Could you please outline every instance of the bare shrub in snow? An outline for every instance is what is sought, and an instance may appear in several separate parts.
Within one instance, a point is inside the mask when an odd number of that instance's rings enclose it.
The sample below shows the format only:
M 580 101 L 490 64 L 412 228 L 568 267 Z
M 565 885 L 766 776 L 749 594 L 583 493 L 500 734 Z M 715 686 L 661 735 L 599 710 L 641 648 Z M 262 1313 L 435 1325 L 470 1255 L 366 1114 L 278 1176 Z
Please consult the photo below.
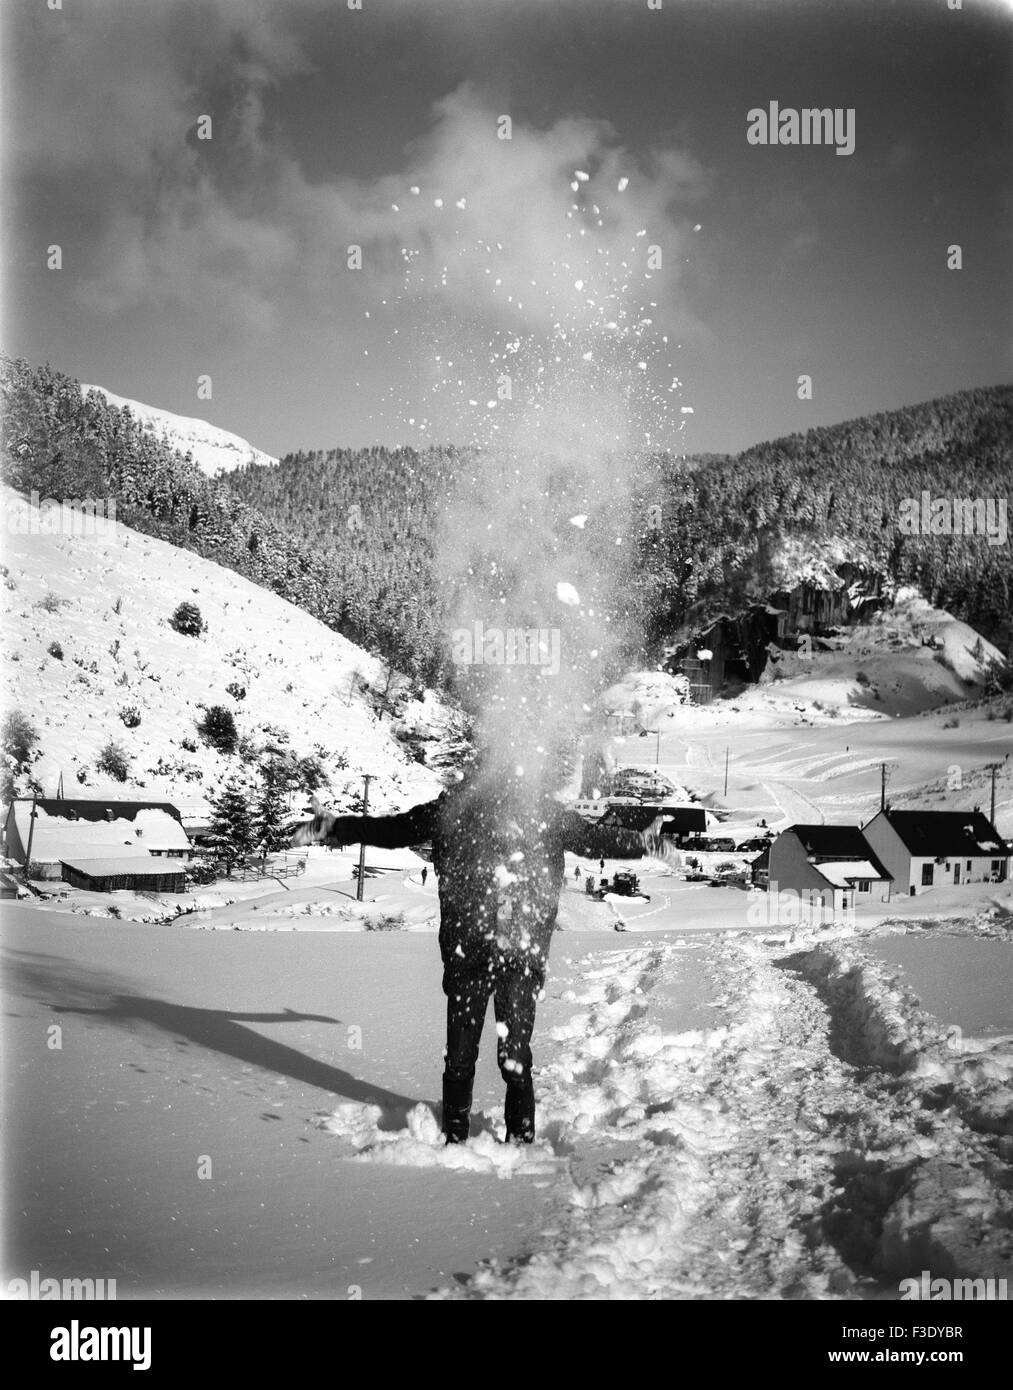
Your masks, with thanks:
M 42 599 L 38 600 L 34 606 L 43 610 L 49 613 L 54 613 L 59 611 L 60 607 L 68 604 L 69 600 L 61 598 L 52 593 L 47 593 Z
M 386 913 L 379 916 L 365 919 L 365 929 L 368 931 L 383 932 L 407 930 L 407 925 L 403 911 L 394 913 Z

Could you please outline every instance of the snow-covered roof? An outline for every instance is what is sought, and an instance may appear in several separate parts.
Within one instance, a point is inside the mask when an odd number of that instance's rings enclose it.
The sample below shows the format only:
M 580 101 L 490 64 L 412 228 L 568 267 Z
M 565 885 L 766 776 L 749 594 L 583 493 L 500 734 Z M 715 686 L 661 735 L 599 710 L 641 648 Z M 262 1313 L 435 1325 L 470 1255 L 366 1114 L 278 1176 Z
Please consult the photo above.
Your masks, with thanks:
M 869 861 L 840 861 L 836 862 L 822 862 L 813 867 L 835 887 L 844 888 L 850 887 L 857 880 L 885 881 L 889 876 L 878 869 Z
M 106 857 L 82 857 L 64 858 L 59 862 L 76 871 L 94 877 L 128 874 L 136 876 L 150 876 L 183 873 L 182 865 L 178 861 L 166 860 L 142 853 L 135 855 L 118 855 Z
M 843 824 L 800 824 L 789 827 L 783 834 L 794 834 L 801 844 L 812 866 L 832 883 L 836 881 L 825 871 L 839 865 L 855 872 L 849 873 L 849 878 L 859 877 L 885 881 L 892 879 L 859 826 Z M 847 886 L 846 878 L 835 886 Z M 867 872 L 858 873 L 857 868 L 863 866 Z
M 181 822 L 163 808 L 151 806 L 137 806 L 132 816 L 116 815 L 111 819 L 72 818 L 43 809 L 41 801 L 37 809 L 31 857 L 34 862 L 53 863 L 72 857 L 91 857 L 102 854 L 114 854 L 119 857 L 143 855 L 152 850 L 189 850 L 189 841 Z M 13 803 L 11 808 L 22 846 L 27 848 L 32 802 L 19 800 Z M 113 802 L 109 809 L 117 809 Z

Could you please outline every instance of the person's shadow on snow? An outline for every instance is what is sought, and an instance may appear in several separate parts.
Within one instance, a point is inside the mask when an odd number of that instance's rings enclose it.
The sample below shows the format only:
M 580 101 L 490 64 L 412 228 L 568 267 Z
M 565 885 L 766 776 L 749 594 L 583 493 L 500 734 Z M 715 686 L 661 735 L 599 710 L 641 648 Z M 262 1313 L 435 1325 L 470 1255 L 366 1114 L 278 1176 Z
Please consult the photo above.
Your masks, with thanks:
M 320 1022 L 341 1025 L 341 1020 L 329 1016 L 299 1013 L 287 1008 L 280 1013 L 234 1012 L 193 1007 L 131 995 L 115 995 L 106 1007 L 65 1006 L 51 1005 L 53 1012 L 99 1016 L 116 1023 L 143 1022 L 222 1054 L 353 1101 L 378 1105 L 383 1113 L 377 1127 L 385 1131 L 406 1128 L 408 1113 L 419 1101 L 362 1080 L 347 1071 L 318 1060 L 242 1025 L 256 1023 Z

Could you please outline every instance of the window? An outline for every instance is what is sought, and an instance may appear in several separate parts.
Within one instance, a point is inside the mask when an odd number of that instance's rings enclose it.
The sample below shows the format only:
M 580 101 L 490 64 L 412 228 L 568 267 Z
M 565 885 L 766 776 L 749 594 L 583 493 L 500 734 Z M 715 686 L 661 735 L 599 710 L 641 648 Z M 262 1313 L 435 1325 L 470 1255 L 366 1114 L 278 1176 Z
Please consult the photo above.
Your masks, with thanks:
M 871 888 L 871 880 L 857 880 L 856 885 L 858 893 L 868 893 Z
M 927 863 L 922 865 L 921 874 L 921 886 L 931 886 L 933 883 L 933 869 L 934 867 L 932 863 Z

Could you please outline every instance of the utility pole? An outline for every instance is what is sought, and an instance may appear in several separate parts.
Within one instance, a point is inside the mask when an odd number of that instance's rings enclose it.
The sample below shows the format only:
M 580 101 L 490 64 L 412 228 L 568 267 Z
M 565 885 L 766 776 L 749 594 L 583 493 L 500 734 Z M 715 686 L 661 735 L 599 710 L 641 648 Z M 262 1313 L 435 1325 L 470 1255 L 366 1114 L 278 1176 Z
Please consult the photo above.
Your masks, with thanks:
M 35 793 L 33 793 L 28 837 L 23 877 L 27 886 L 29 875 L 29 868 L 31 861 L 31 853 L 34 833 L 35 823 L 37 815 L 36 802 L 37 798 Z
M 724 790 L 723 794 L 726 798 L 728 790 L 728 777 L 729 759 L 730 747 L 726 746 L 724 777 Z
M 884 761 L 881 765 L 881 811 L 885 810 L 886 804 L 886 787 L 887 783 L 886 764 Z
M 360 845 L 357 892 L 356 896 L 358 901 L 363 901 L 363 891 L 365 864 L 366 843 L 364 837 Z M 368 790 L 372 775 L 364 774 L 364 792 L 362 814 L 364 821 L 368 813 Z
M 990 825 L 995 826 L 996 810 L 996 779 L 999 764 L 992 764 L 990 768 L 991 774 L 990 820 Z

